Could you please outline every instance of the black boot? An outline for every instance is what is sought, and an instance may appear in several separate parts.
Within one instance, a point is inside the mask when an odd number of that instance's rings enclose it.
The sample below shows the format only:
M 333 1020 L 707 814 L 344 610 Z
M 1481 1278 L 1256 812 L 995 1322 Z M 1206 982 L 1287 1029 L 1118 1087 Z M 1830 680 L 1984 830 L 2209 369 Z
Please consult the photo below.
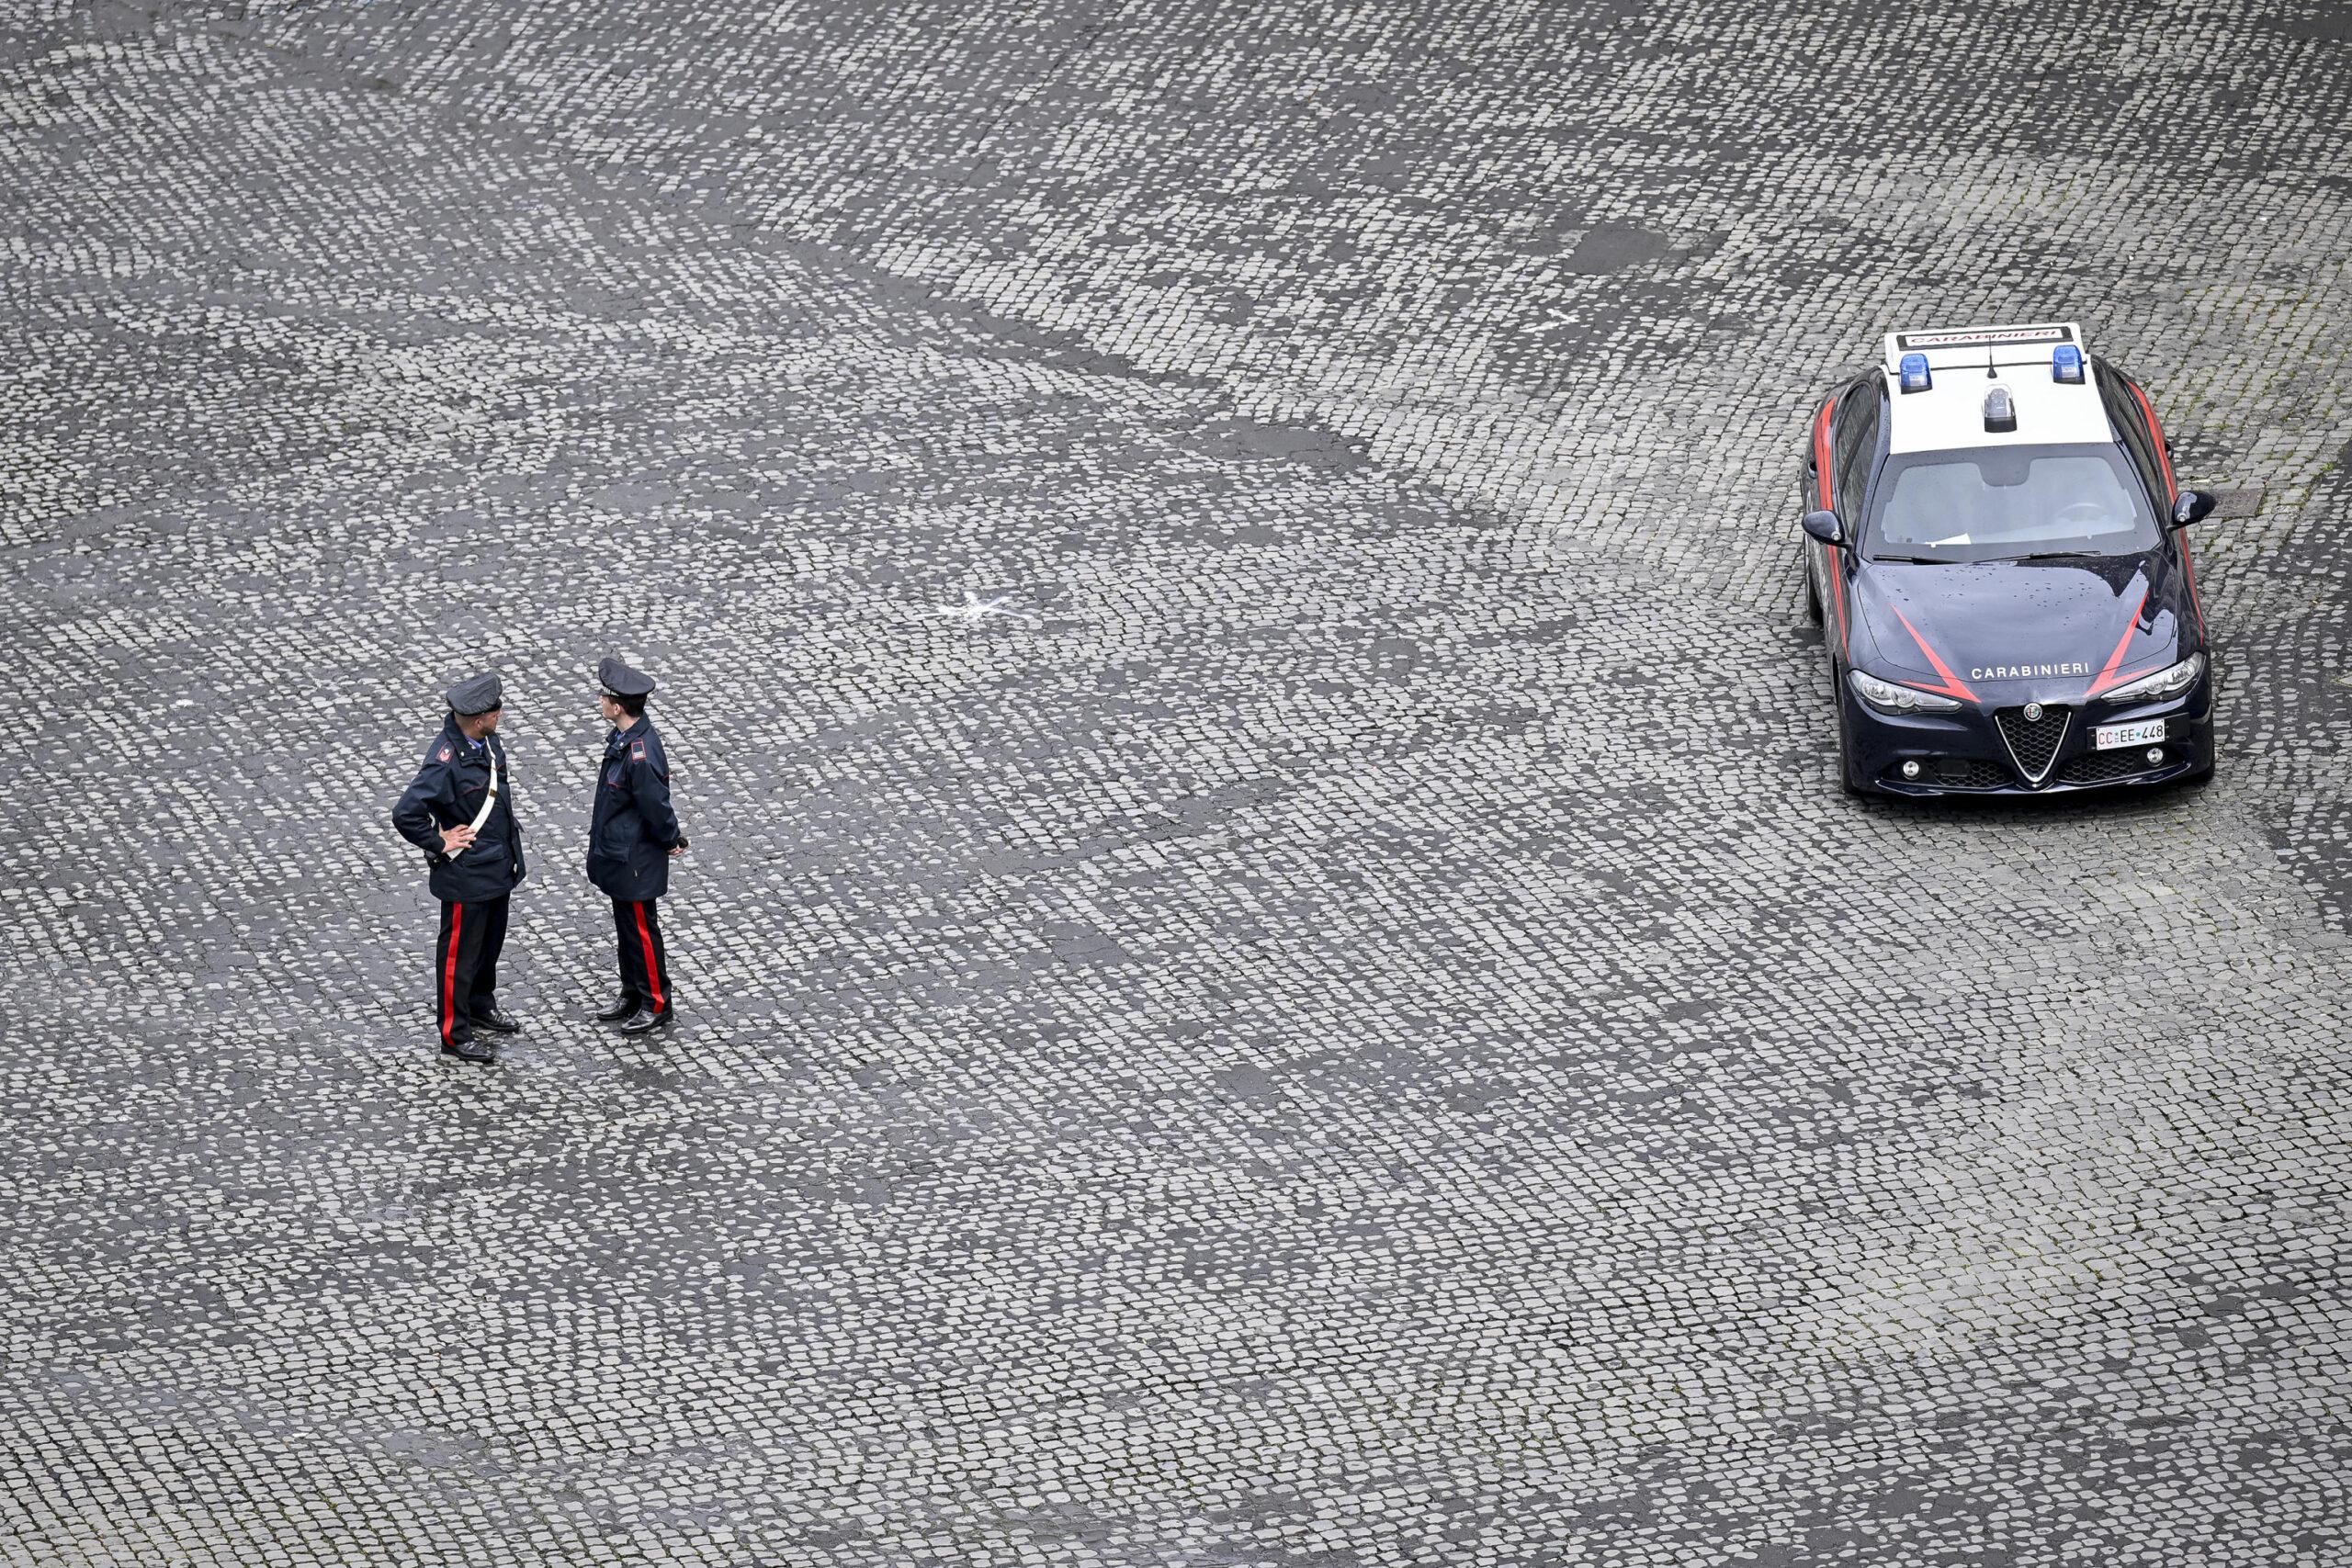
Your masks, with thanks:
M 627 1035 L 636 1036 L 647 1034 L 671 1026 L 673 1016 L 673 1009 L 664 1008 L 659 1011 L 640 1010 L 621 1024 L 621 1032 Z
M 469 1035 L 456 1035 L 443 1041 L 440 1046 L 441 1052 L 469 1063 L 487 1065 L 495 1063 L 497 1056 L 495 1048 L 487 1043 L 476 1040 Z
M 520 1032 L 521 1025 L 493 1005 L 489 1008 L 470 1010 L 469 1017 L 475 1025 L 501 1034 L 512 1034 Z
M 616 999 L 594 1015 L 596 1021 L 616 1022 L 629 1019 L 642 1005 L 639 997 L 625 990 Z

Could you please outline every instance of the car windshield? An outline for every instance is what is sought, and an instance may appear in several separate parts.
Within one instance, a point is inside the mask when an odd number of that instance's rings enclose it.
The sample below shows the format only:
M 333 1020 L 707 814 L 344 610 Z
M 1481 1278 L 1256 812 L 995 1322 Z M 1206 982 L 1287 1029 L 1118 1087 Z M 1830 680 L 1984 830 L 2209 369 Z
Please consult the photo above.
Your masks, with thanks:
M 2001 448 L 1927 454 L 1894 460 L 1881 479 L 1865 553 L 1869 558 L 1961 562 L 2015 559 L 2042 555 L 2126 555 L 2154 548 L 2160 537 L 2145 496 L 2119 448 L 2105 445 Z

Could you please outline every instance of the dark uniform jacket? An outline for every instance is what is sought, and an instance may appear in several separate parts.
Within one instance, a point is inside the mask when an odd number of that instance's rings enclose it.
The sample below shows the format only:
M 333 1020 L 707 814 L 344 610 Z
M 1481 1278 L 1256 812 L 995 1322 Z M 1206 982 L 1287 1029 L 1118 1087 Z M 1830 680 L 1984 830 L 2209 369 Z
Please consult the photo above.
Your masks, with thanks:
M 418 773 L 393 809 L 391 821 L 402 837 L 428 853 L 430 891 L 445 902 L 476 902 L 496 898 L 512 891 L 526 876 L 522 836 L 514 813 L 514 782 L 505 754 L 494 733 L 478 744 L 466 739 L 452 717 L 429 746 Z M 481 807 L 490 779 L 490 757 L 496 755 L 500 776 L 500 800 L 470 846 L 453 858 L 441 851 L 440 829 L 471 822 Z
M 662 744 L 648 719 L 640 715 L 628 728 L 612 732 L 601 764 L 593 810 L 586 870 L 591 881 L 613 898 L 639 901 L 662 897 L 667 890 L 669 849 L 684 841 L 670 800 L 669 770 Z

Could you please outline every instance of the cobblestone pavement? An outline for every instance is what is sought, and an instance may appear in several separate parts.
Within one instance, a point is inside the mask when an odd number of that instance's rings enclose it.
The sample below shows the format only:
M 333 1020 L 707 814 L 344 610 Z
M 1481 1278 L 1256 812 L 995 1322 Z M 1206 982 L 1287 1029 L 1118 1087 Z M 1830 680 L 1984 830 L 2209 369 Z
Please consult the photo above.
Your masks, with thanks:
M 1876 1565 L 2327 1568 L 2346 1548 L 2346 792 L 2352 6 L 1391 0 L 1364 5 L 296 4 L 15 3 L 0 24 L 0 138 L 8 168 L 0 535 L 19 751 L 0 852 L 17 1022 L 0 1070 L 0 1561 L 51 1565 L 569 1564 Z M 2227 681 L 2221 774 L 2206 791 L 1982 811 L 1850 803 L 1835 791 L 1822 660 L 1796 577 L 1792 473 L 1807 401 L 1894 324 L 2069 316 L 2154 389 L 2191 479 L 2240 492 L 2199 542 Z M 455 674 L 498 666 L 535 874 L 518 897 L 505 999 L 529 1032 L 489 1071 L 433 1053 L 422 867 L 385 824 Z M 600 735 L 586 671 L 616 649 L 657 671 L 691 852 L 668 916 L 686 1025 L 650 1045 L 594 1027 L 610 928 L 575 866 Z

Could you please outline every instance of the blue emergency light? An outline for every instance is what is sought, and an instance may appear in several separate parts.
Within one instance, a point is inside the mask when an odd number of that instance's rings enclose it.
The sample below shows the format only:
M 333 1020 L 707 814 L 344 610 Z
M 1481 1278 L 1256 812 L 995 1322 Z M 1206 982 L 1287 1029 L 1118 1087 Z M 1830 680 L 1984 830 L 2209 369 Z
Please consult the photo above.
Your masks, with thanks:
M 2085 379 L 2085 363 L 2082 350 L 2075 344 L 2061 344 L 2054 349 L 2052 355 L 2052 378 L 2056 383 L 2081 384 Z
M 1900 388 L 1903 392 L 1907 393 L 1928 389 L 1931 386 L 1931 376 L 1928 356 L 1923 353 L 1905 353 L 1899 361 Z

